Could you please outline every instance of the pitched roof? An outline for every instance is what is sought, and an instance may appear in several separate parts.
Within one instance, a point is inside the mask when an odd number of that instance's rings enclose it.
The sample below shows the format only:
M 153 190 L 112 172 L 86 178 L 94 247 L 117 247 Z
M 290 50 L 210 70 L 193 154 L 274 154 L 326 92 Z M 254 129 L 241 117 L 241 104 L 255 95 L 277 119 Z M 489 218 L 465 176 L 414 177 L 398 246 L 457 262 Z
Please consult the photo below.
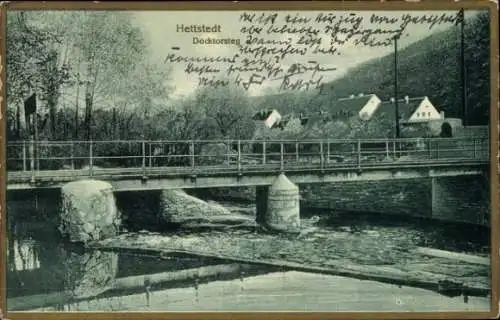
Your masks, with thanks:
M 262 109 L 254 114 L 252 118 L 254 120 L 260 120 L 262 121 L 268 118 L 273 111 L 273 109 Z
M 332 115 L 345 116 L 342 112 L 349 111 L 353 111 L 357 113 L 364 107 L 373 96 L 373 94 L 367 94 L 367 95 L 344 98 L 333 101 L 329 104 L 323 107 L 325 111 Z
M 403 99 L 398 99 L 398 108 L 400 119 L 404 120 L 408 120 L 420 105 L 421 103 L 426 97 L 415 97 L 408 99 L 408 103 Z M 373 115 L 373 119 L 381 119 L 395 121 L 395 105 L 393 101 L 382 101 L 378 107 Z
M 315 126 L 315 125 L 319 125 L 335 120 L 333 116 L 329 113 L 325 112 L 315 112 L 315 113 L 305 116 L 300 117 L 301 121 L 301 124 L 307 128 L 311 128 Z

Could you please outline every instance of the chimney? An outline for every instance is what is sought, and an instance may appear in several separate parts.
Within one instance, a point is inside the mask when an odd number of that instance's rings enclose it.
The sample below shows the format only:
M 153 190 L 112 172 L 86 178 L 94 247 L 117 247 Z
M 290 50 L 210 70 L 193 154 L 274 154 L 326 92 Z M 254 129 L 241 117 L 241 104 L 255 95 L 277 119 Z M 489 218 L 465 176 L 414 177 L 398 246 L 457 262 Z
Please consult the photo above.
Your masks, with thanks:
M 405 103 L 408 104 L 409 104 L 409 96 L 406 95 L 404 98 L 405 99 Z
M 363 97 L 365 95 L 363 93 L 359 93 L 358 96 L 359 97 Z
M 352 93 L 350 96 L 351 99 L 355 97 L 354 93 L 353 95 Z
M 440 113 L 441 120 L 442 118 L 444 121 L 445 117 L 445 113 L 446 112 L 442 111 Z

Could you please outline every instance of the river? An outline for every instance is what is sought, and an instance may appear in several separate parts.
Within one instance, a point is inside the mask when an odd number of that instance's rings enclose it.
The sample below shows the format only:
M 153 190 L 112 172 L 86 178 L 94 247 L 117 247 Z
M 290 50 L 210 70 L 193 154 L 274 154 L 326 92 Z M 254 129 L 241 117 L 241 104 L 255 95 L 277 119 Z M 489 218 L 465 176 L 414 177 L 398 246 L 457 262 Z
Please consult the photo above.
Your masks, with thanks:
M 57 229 L 57 212 L 52 201 L 54 194 L 41 192 L 34 200 L 32 194 L 20 193 L 9 195 L 8 210 L 7 302 L 9 311 L 29 310 L 34 311 L 375 311 L 489 311 L 489 297 L 449 297 L 427 290 L 321 274 L 306 273 L 269 267 L 242 264 L 222 260 L 188 256 L 179 257 L 95 251 L 86 251 L 79 247 L 66 244 L 59 236 Z M 324 224 L 333 224 L 337 228 L 354 228 L 369 229 L 380 234 L 385 241 L 392 241 L 411 236 L 414 241 L 436 248 L 486 255 L 489 249 L 489 236 L 484 230 L 465 226 L 454 226 L 447 223 L 356 214 L 341 215 L 307 209 L 302 211 L 304 222 L 317 215 L 328 218 L 322 220 Z M 253 209 L 249 204 L 223 203 L 229 209 L 252 215 Z M 129 217 L 124 228 L 138 229 L 148 227 L 135 223 L 133 217 Z M 467 240 L 460 237 L 466 229 L 470 232 Z

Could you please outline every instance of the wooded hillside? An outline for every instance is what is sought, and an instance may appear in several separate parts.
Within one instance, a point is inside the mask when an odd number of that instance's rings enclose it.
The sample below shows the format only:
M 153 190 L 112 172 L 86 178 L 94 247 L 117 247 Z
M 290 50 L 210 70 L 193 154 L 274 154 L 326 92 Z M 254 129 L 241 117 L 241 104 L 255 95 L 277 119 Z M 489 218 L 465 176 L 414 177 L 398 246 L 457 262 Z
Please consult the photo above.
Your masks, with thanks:
M 441 111 L 445 111 L 447 117 L 463 117 L 462 112 L 460 72 L 460 25 L 435 34 L 401 49 L 398 53 L 399 79 L 399 90 L 400 98 L 406 96 L 428 96 L 433 104 Z M 384 101 L 394 96 L 394 54 L 390 54 L 381 58 L 371 60 L 348 71 L 346 75 L 326 85 L 326 89 L 319 96 L 316 92 L 284 93 L 277 95 L 258 98 L 260 106 L 276 106 L 281 113 L 317 112 L 321 109 L 326 111 L 331 103 L 336 99 L 359 93 L 374 93 Z M 487 12 L 483 12 L 466 21 L 465 28 L 465 55 L 467 63 L 468 98 L 468 125 L 486 125 L 489 121 L 490 92 L 489 37 L 489 17 Z

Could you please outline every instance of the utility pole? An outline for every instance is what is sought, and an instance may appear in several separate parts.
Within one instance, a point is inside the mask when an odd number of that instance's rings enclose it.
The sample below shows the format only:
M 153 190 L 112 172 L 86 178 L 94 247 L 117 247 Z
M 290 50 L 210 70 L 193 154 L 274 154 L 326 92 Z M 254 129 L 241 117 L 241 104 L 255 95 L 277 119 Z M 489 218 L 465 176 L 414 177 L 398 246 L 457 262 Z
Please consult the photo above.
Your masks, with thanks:
M 467 67 L 465 55 L 465 38 L 464 34 L 465 22 L 464 10 L 463 7 L 460 11 L 460 20 L 461 18 L 460 25 L 460 59 L 461 61 L 460 66 L 461 88 L 462 107 L 463 109 L 462 113 L 463 117 L 463 124 L 464 126 L 468 125 L 468 116 L 467 93 Z
M 397 58 L 398 52 L 398 48 L 397 44 L 398 38 L 396 35 L 394 38 L 394 90 L 395 112 L 396 138 L 399 139 L 400 137 L 400 131 L 399 116 L 398 95 L 398 56 Z

